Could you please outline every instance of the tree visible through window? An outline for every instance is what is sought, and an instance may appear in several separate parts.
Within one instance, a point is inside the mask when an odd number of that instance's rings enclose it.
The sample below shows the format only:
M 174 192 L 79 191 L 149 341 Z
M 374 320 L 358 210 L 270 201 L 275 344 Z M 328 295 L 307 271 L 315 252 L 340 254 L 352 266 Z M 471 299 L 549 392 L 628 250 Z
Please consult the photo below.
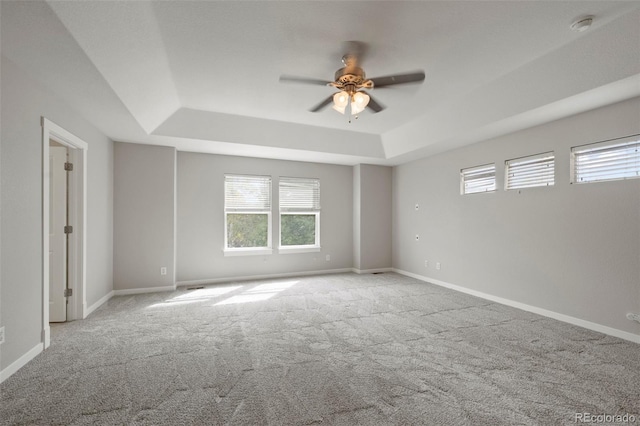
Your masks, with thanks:
M 271 178 L 267 176 L 253 176 L 225 175 L 225 251 L 240 251 L 250 249 L 271 249 Z
M 280 247 L 285 248 L 320 248 L 319 228 L 320 208 L 320 183 L 318 179 L 281 177 L 279 185 L 280 213 Z
M 249 214 L 227 213 L 227 248 L 234 248 L 268 247 L 268 214 Z
M 315 245 L 316 227 L 316 214 L 283 214 L 281 218 L 281 231 L 282 239 L 281 244 L 284 246 L 292 246 Z

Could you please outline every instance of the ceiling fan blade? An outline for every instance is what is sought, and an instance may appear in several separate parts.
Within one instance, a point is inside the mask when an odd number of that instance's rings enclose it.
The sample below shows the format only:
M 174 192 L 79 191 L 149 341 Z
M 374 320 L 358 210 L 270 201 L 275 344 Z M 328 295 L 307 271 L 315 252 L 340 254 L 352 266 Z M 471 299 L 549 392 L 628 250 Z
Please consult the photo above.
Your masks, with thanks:
M 303 84 L 320 85 L 325 86 L 330 83 L 329 81 L 304 77 L 292 76 L 287 75 L 283 75 L 278 79 L 282 83 L 296 83 Z
M 311 112 L 318 112 L 326 107 L 333 102 L 333 95 L 332 95 L 327 98 L 309 110 Z
M 406 74 L 402 74 L 380 77 L 370 79 L 374 84 L 373 88 L 378 88 L 393 85 L 411 83 L 418 82 L 422 82 L 425 78 L 425 74 L 422 70 L 418 72 L 415 72 Z
M 383 110 L 385 107 L 378 102 L 372 97 L 369 95 L 370 98 L 368 104 L 367 103 L 367 108 L 371 109 L 374 113 L 377 113 Z

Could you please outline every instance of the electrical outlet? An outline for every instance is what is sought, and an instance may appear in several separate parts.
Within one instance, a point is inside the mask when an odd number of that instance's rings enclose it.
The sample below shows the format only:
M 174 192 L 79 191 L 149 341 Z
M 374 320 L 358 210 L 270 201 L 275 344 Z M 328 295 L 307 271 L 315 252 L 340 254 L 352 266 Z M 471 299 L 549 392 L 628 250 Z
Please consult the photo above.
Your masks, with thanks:
M 640 323 L 640 314 L 630 313 L 628 313 L 626 317 L 630 320 L 635 321 L 639 323 Z
M 163 275 L 167 275 L 167 268 L 165 267 L 161 267 L 160 270 L 160 274 Z
M 4 327 L 0 327 L 0 344 L 3 344 L 5 340 L 5 327 L 3 326 Z
M 442 263 L 438 262 L 436 264 L 436 269 L 439 270 L 441 269 L 441 264 Z
M 328 263 L 331 259 L 331 257 L 328 253 L 326 256 L 326 260 Z
M 429 266 L 428 260 L 425 260 L 424 263 L 425 268 L 428 268 Z

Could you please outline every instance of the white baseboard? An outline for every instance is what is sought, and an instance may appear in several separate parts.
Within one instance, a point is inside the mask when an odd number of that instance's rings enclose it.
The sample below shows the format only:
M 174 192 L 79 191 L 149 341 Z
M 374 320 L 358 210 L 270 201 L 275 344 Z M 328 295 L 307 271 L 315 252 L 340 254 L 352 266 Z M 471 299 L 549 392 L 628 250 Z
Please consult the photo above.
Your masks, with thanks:
M 640 343 L 640 335 L 624 331 L 614 328 L 556 312 L 504 298 L 492 295 L 435 279 L 394 268 L 394 272 L 443 287 L 492 301 L 501 304 L 519 309 L 588 329 L 598 332 L 616 337 L 636 343 Z
M 86 309 L 85 308 L 83 319 L 86 318 L 93 312 L 113 297 L 115 293 L 113 290 L 101 298 L 96 302 Z
M 352 268 L 352 272 L 356 273 L 357 274 L 370 274 L 375 273 L 392 272 L 394 268 L 387 267 L 389 268 L 383 268 L 371 269 L 361 270 L 356 268 Z
M 49 323 L 47 323 L 45 328 L 42 330 L 41 335 L 42 340 L 44 345 L 43 349 L 47 349 L 50 345 L 50 335 L 51 335 Z
M 43 351 L 43 342 L 39 343 L 18 359 L 4 369 L 0 371 L 0 383 L 7 379 L 30 361 L 38 355 Z
M 186 286 L 190 286 L 211 284 L 231 282 L 242 281 L 246 281 L 266 279 L 282 278 L 286 278 L 300 276 L 307 276 L 340 273 L 352 272 L 352 268 L 343 268 L 339 269 L 322 270 L 285 273 L 267 274 L 259 275 L 239 276 L 194 280 L 178 281 L 177 286 L 181 287 Z
M 157 287 L 137 288 L 129 289 L 113 290 L 113 296 L 130 295 L 150 293 L 161 292 L 175 291 L 177 287 L 173 286 L 165 286 L 161 287 Z

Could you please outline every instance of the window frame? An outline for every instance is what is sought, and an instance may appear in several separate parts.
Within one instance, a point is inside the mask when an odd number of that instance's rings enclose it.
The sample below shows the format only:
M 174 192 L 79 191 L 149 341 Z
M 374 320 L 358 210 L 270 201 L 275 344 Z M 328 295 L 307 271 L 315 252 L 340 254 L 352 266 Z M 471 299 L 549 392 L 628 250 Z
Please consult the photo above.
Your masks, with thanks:
M 288 177 L 280 177 L 278 184 L 279 206 L 278 212 L 279 214 L 279 228 L 278 251 L 284 254 L 291 253 L 302 253 L 317 252 L 321 251 L 320 234 L 320 214 L 321 210 L 320 205 L 320 179 L 316 178 Z M 282 217 L 286 215 L 294 216 L 297 215 L 311 215 L 315 216 L 315 239 L 314 244 L 302 245 L 282 245 Z M 316 206 L 308 209 L 300 208 L 283 208 L 282 203 L 283 199 L 282 194 L 282 182 L 294 182 L 315 181 L 317 186 L 317 201 L 315 196 L 313 202 Z
M 593 153 L 599 151 L 615 151 L 618 147 L 621 151 L 627 147 L 635 147 L 638 157 L 639 165 L 640 163 L 640 134 L 634 135 L 587 144 L 571 147 L 570 156 L 570 184 L 583 184 L 604 182 L 635 179 L 640 178 L 640 164 L 635 176 L 626 176 L 600 179 L 580 180 L 578 175 L 577 162 L 577 158 L 580 154 Z
M 279 212 L 279 222 L 280 226 L 279 239 L 279 251 L 285 253 L 293 253 L 316 252 L 321 251 L 320 240 L 320 211 L 311 211 L 307 212 L 297 211 L 295 212 Z M 282 246 L 282 216 L 287 215 L 294 216 L 295 215 L 311 215 L 315 216 L 315 240 L 313 245 L 292 245 Z
M 510 191 L 541 187 L 549 187 L 555 185 L 555 151 L 549 151 L 541 153 L 510 159 L 505 161 L 505 191 Z M 531 178 L 538 179 L 540 183 L 525 185 L 511 186 L 512 181 L 510 177 L 512 166 L 513 165 L 517 166 L 521 164 L 530 164 L 538 162 L 544 164 L 543 160 L 552 160 L 550 161 L 552 168 L 551 181 L 545 183 L 544 179 L 546 174 L 544 173 L 545 169 L 524 171 L 519 171 L 518 174 L 529 173 Z M 539 172 L 539 174 L 530 174 L 533 172 Z
M 488 163 L 476 166 L 460 169 L 460 195 L 468 195 L 486 193 L 495 193 L 497 189 L 496 166 L 496 162 L 492 163 Z M 492 169 L 493 183 L 493 188 L 479 191 L 467 192 L 465 184 L 467 182 L 466 177 L 475 172 L 479 172 L 485 170 L 485 169 L 489 171 Z
M 272 192 L 272 176 L 237 174 L 224 174 L 224 246 L 223 251 L 225 256 L 267 255 L 273 253 L 272 244 L 272 201 L 273 197 Z M 267 215 L 267 245 L 264 247 L 228 247 L 228 214 L 245 214 Z M 227 177 L 252 178 L 260 178 L 268 181 L 268 209 L 236 209 L 227 207 L 228 200 L 227 197 Z

